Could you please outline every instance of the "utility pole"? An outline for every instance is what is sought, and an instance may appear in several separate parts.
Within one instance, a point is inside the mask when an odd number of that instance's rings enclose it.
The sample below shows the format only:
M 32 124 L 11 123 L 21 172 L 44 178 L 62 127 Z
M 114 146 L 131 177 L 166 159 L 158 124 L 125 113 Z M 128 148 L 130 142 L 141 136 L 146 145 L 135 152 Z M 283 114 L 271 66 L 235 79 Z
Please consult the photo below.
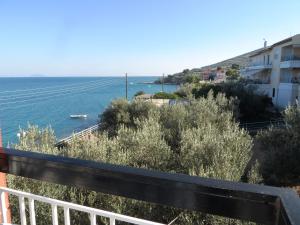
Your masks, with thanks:
M 161 84 L 162 85 L 161 88 L 161 92 L 164 92 L 164 75 L 163 73 Z
M 128 76 L 126 72 L 125 76 L 126 82 L 126 100 L 128 100 Z

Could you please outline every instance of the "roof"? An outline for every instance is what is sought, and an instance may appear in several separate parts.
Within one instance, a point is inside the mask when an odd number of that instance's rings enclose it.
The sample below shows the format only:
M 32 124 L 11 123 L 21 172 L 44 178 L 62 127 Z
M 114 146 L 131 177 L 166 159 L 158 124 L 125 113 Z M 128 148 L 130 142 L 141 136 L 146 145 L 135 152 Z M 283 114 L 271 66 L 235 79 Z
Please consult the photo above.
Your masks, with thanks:
M 270 50 L 274 48 L 274 47 L 285 43 L 292 42 L 294 38 L 300 36 L 300 34 L 296 34 L 298 35 L 295 35 L 291 37 L 287 38 L 275 43 L 272 45 L 268 47 L 262 49 L 262 50 L 251 55 L 249 56 L 252 57 L 258 55 L 262 53 Z

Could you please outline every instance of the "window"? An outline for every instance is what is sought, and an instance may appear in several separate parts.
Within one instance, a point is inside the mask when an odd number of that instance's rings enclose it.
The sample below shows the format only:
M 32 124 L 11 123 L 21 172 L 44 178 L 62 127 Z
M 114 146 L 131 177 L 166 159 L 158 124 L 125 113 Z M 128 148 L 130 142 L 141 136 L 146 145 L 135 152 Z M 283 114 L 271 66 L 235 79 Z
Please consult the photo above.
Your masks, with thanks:
M 272 98 L 273 97 L 274 99 L 275 95 L 275 88 L 273 88 Z

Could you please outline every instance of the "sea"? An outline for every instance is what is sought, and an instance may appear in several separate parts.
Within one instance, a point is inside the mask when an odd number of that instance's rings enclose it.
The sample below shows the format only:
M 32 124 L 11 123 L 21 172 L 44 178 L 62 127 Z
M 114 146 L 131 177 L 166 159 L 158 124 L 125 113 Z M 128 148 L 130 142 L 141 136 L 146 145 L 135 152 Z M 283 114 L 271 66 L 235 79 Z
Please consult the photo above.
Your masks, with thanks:
M 97 123 L 99 114 L 102 113 L 112 100 L 126 97 L 126 82 L 125 77 L 8 77 L 2 77 L 0 80 L 0 126 L 2 130 L 3 142 L 4 146 L 10 145 L 15 143 L 19 140 L 17 135 L 20 129 L 26 129 L 29 124 L 38 126 L 42 128 L 49 126 L 54 130 L 58 140 Z M 138 76 L 136 77 L 128 77 L 128 99 L 131 100 L 136 92 L 143 91 L 146 93 L 155 93 L 161 91 L 161 85 L 152 84 L 158 77 L 146 77 Z M 87 119 L 71 119 L 70 114 L 87 114 Z M 168 92 L 172 92 L 177 89 L 177 85 L 164 85 L 164 91 Z

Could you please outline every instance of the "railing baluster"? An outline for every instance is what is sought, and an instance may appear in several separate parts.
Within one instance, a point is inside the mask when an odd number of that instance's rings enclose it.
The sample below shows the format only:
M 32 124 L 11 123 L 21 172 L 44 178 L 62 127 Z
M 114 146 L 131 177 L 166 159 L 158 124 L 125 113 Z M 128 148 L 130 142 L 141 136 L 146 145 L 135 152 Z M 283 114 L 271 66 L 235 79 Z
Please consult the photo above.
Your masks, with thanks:
M 70 225 L 70 217 L 69 208 L 68 207 L 64 207 L 64 221 L 65 225 Z
M 2 191 L 0 193 L 1 209 L 2 221 L 4 224 L 7 223 L 7 210 L 6 206 L 5 193 L 6 192 Z
M 91 225 L 96 225 L 96 215 L 93 213 L 90 214 Z
M 25 201 L 24 197 L 20 196 L 19 197 L 19 207 L 20 213 L 21 225 L 25 225 L 27 224 L 26 219 L 25 205 Z
M 33 199 L 29 199 L 29 203 L 30 217 L 30 224 L 32 225 L 36 225 L 35 209 L 34 205 L 34 201 Z
M 52 224 L 54 225 L 58 225 L 58 218 L 57 209 L 57 205 L 55 204 L 51 204 L 52 214 Z
M 110 225 L 115 225 L 115 218 L 114 217 L 110 217 Z

